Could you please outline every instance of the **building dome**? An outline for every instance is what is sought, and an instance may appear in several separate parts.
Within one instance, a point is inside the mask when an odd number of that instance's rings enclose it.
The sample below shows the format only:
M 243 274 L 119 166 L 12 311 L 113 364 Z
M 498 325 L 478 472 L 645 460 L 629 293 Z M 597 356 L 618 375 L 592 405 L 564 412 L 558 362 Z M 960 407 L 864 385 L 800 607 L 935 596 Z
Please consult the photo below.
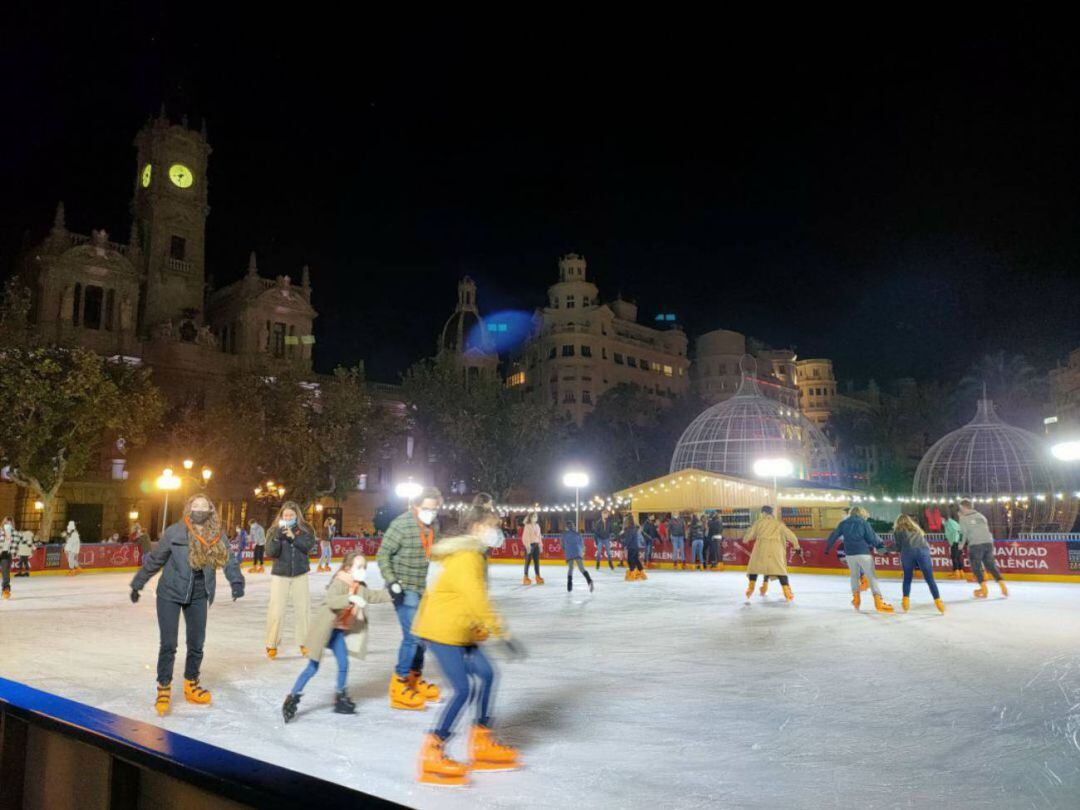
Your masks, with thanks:
M 1069 531 L 1077 515 L 1077 503 L 1070 486 L 1071 476 L 1054 461 L 1043 441 L 1036 434 L 1007 424 L 997 416 L 992 401 L 984 398 L 979 402 L 975 418 L 965 426 L 944 436 L 927 451 L 916 470 L 913 493 L 918 498 L 967 497 L 977 501 L 977 508 L 986 515 L 996 537 L 1009 537 L 1025 531 Z
M 745 373 L 735 396 L 705 410 L 686 429 L 675 447 L 670 466 L 670 473 L 690 468 L 754 479 L 753 465 L 758 459 L 781 457 L 789 459 L 794 464 L 796 478 L 828 484 L 837 482 L 837 467 L 832 449 L 824 434 L 796 409 L 767 397 L 762 393 L 753 377 Z

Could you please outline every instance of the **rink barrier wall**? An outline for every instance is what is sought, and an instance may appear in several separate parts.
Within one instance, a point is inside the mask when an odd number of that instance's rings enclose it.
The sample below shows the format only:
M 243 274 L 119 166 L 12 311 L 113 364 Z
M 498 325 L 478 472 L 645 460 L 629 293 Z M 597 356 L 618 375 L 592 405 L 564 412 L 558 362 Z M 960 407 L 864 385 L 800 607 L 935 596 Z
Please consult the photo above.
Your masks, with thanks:
M 1080 582 L 1080 535 L 1047 536 L 1041 534 L 1037 539 L 1025 537 L 1014 540 L 1004 540 L 995 542 L 995 558 L 1003 574 L 1010 579 L 1037 581 Z M 80 553 L 80 565 L 87 570 L 134 571 L 141 563 L 138 547 L 133 544 L 84 544 Z M 800 545 L 805 553 L 805 560 L 789 550 L 788 562 L 791 572 L 847 575 L 846 565 L 835 553 L 825 554 L 825 538 L 799 538 Z M 333 558 L 339 560 L 348 552 L 357 550 L 373 559 L 379 548 L 380 538 L 360 538 L 338 537 L 332 541 Z M 751 552 L 738 537 L 722 540 L 724 565 L 733 570 L 745 569 Z M 509 538 L 502 548 L 491 550 L 491 562 L 523 565 L 525 548 L 519 538 Z M 938 535 L 928 535 L 934 569 L 946 573 L 952 570 L 948 544 Z M 541 563 L 545 565 L 565 565 L 558 536 L 545 536 L 542 542 Z M 894 553 L 874 554 L 875 567 L 883 577 L 899 576 L 901 569 L 898 555 Z M 44 570 L 31 559 L 34 573 L 67 573 L 67 564 L 61 546 L 56 546 L 59 561 L 50 558 Z M 660 542 L 654 549 L 654 561 L 659 568 L 670 568 L 672 564 L 671 542 Z M 585 535 L 585 560 L 595 560 L 595 541 L 591 535 Z M 617 542 L 612 543 L 612 558 L 624 562 L 627 555 Z M 252 552 L 249 548 L 242 556 L 242 563 L 251 563 Z M 690 542 L 686 541 L 686 558 L 690 561 Z M 310 556 L 314 560 L 319 556 L 317 547 Z M 45 549 L 38 549 L 36 555 L 46 555 Z
M 0 678 L 0 810 L 28 807 L 70 807 L 124 810 L 150 806 L 216 808 L 398 808 L 403 806 L 350 788 L 228 751 L 179 734 Z

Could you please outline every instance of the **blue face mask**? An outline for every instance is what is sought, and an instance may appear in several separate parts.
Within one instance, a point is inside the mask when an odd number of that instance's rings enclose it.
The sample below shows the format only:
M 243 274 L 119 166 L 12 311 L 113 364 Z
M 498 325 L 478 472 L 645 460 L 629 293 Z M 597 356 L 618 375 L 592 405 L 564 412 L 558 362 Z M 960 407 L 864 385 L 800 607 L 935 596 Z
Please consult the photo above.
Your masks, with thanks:
M 286 528 L 293 528 L 296 526 L 297 520 L 295 517 L 290 519 L 282 519 L 280 522 L 281 525 Z

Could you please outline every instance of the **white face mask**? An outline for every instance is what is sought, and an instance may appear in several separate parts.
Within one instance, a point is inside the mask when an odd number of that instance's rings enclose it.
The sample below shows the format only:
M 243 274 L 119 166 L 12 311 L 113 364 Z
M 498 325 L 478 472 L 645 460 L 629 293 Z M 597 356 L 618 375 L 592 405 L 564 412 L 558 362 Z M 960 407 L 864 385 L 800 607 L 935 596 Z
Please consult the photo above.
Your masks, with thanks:
M 366 565 L 354 565 L 350 572 L 354 580 L 361 581 L 363 580 L 366 572 Z
M 482 534 L 480 540 L 487 546 L 491 548 L 501 548 L 505 542 L 505 537 L 501 529 L 496 526 L 492 526 L 485 529 Z
M 435 510 L 431 510 L 419 509 L 417 515 L 419 520 L 426 525 L 430 525 L 435 519 L 437 514 Z

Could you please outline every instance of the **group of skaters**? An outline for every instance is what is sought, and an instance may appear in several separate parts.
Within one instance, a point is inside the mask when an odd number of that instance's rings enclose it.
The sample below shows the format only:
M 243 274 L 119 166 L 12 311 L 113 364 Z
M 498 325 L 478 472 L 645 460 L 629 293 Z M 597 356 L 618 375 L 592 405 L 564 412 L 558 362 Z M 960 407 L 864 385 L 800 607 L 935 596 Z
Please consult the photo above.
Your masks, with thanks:
M 5 516 L 0 523 L 0 596 L 5 600 L 12 598 L 11 578 L 29 577 L 31 573 L 31 558 L 38 545 L 33 531 L 25 530 L 17 530 L 12 516 Z M 81 569 L 78 560 L 81 544 L 80 536 L 73 519 L 61 533 L 68 565 L 67 575 L 77 575 Z M 14 566 L 15 573 L 11 574 Z
M 911 516 L 901 513 L 894 522 L 891 541 L 885 542 L 869 524 L 869 512 L 856 505 L 827 538 L 825 553 L 829 554 L 839 542 L 838 553 L 849 567 L 853 607 L 857 612 L 861 607 L 863 591 L 870 590 L 876 612 L 893 613 L 894 607 L 885 600 L 875 571 L 874 552 L 899 554 L 903 575 L 902 588 L 902 608 L 905 613 L 910 609 L 911 588 L 916 569 L 921 573 L 937 610 L 944 615 L 945 607 L 934 575 L 929 544 L 925 532 Z M 986 574 L 994 577 L 1004 598 L 1010 594 L 994 559 L 994 540 L 985 516 L 973 508 L 972 501 L 965 499 L 950 511 L 943 527 L 949 544 L 954 578 L 964 579 L 962 553 L 966 549 L 971 564 L 974 581 L 979 584 L 973 595 L 981 600 L 988 597 Z M 741 540 L 745 545 L 754 544 L 747 569 L 748 583 L 746 598 L 753 596 L 758 576 L 764 577 L 759 594 L 766 595 L 770 578 L 779 579 L 785 598 L 789 601 L 795 599 L 788 580 L 787 564 L 789 547 L 805 561 L 805 557 L 794 533 L 775 516 L 771 507 L 765 506 L 759 518 Z
M 318 540 L 295 502 L 284 502 L 266 535 L 265 556 L 273 561 L 267 625 L 267 656 L 275 659 L 286 603 L 293 602 L 301 655 L 308 659 L 281 707 L 284 722 L 295 721 L 306 686 L 319 670 L 323 651 L 329 648 L 337 663 L 333 712 L 354 715 L 355 706 L 346 689 L 350 657 L 365 658 L 369 605 L 392 604 L 403 635 L 388 691 L 391 710 L 420 711 L 445 701 L 440 687 L 422 677 L 426 653 L 434 655 L 453 690 L 436 723 L 424 735 L 419 756 L 419 781 L 437 785 L 466 785 L 472 772 L 514 770 L 522 766 L 517 750 L 502 744 L 493 736 L 493 698 L 496 670 L 484 651 L 485 642 L 498 641 L 512 658 L 524 655 L 520 643 L 512 639 L 487 595 L 487 552 L 505 541 L 492 497 L 480 494 L 460 520 L 457 535 L 441 538 L 436 518 L 443 499 L 437 489 L 427 488 L 387 529 L 376 558 L 386 589 L 370 589 L 364 581 L 367 561 L 359 552 L 349 552 L 332 576 L 321 605 L 310 617 L 308 587 L 309 555 Z M 130 597 L 135 604 L 149 579 L 160 572 L 155 602 L 160 636 L 155 707 L 161 716 L 169 713 L 180 616 L 184 618 L 187 649 L 183 678 L 184 699 L 206 707 L 213 697 L 199 682 L 208 615 L 216 594 L 217 570 L 223 570 L 234 601 L 245 596 L 245 578 L 212 502 L 200 493 L 187 500 L 180 520 L 168 527 L 131 582 Z M 476 713 L 466 739 L 466 759 L 451 759 L 446 749 L 463 710 L 472 702 Z M 439 578 L 428 588 L 428 568 L 433 559 L 443 565 Z

